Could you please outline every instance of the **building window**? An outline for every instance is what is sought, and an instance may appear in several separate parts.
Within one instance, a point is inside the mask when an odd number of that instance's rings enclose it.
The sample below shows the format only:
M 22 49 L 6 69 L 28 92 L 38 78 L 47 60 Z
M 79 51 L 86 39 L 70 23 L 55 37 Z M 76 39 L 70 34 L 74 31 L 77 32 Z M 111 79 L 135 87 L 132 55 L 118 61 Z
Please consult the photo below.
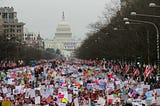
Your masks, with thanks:
M 22 31 L 18 29 L 17 32 L 17 33 Z
M 4 28 L 8 28 L 8 25 L 4 25 Z
M 7 13 L 2 13 L 2 18 L 7 18 Z
M 22 25 L 17 25 L 17 28 L 20 28 L 21 26 Z
M 14 18 L 14 14 L 13 13 L 9 13 L 9 18 L 12 19 Z

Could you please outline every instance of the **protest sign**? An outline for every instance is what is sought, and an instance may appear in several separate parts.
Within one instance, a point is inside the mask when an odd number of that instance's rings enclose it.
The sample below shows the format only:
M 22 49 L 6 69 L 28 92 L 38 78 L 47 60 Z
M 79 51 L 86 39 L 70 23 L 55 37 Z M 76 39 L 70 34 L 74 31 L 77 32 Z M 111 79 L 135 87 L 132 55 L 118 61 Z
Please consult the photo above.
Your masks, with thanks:
M 64 98 L 64 94 L 60 94 L 59 92 L 58 97 L 60 99 Z
M 47 103 L 50 103 L 51 101 L 51 97 L 49 95 L 46 100 Z
M 133 99 L 132 104 L 132 106 L 142 106 L 142 100 L 140 99 Z
M 107 103 L 108 102 L 112 103 L 114 99 L 114 96 L 112 95 L 108 95 L 107 99 Z
M 145 88 L 149 90 L 150 89 L 150 85 L 143 85 L 143 88 Z
M 68 94 L 68 100 L 70 104 L 72 101 L 72 94 Z
M 7 82 L 7 84 L 14 85 L 14 84 L 13 80 L 15 79 L 10 78 L 12 79 L 8 79 Z
M 156 92 L 158 98 L 160 95 L 160 89 L 157 89 L 155 90 Z
M 156 100 L 157 105 L 160 106 L 160 97 L 157 97 Z
M 143 93 L 143 88 L 136 88 L 136 90 L 141 96 Z
M 6 97 L 10 98 L 11 97 L 11 93 L 7 93 L 6 96 Z
M 6 100 L 2 101 L 2 106 L 11 106 L 11 102 Z
M 6 87 L 3 87 L 2 90 L 5 95 L 8 91 Z
M 20 94 L 20 91 L 17 89 L 13 89 L 13 94 L 15 95 Z
M 33 89 L 32 88 L 29 92 L 29 94 L 30 98 L 34 98 L 35 96 L 35 90 Z
M 147 91 L 145 94 L 145 95 L 147 99 L 152 98 L 152 92 L 151 91 Z
M 38 104 L 40 104 L 40 96 L 36 96 L 38 97 L 35 97 L 35 102 L 36 106 Z
M 4 100 L 3 99 L 0 95 L 0 101 Z
M 114 98 L 114 102 L 119 102 L 120 104 L 121 100 L 118 96 L 115 100 Z
M 25 98 L 29 98 L 29 91 L 26 91 L 25 94 Z
M 66 106 L 66 104 L 64 103 L 59 103 L 58 106 Z
M 146 99 L 145 101 L 145 105 L 148 105 L 146 106 L 151 105 L 152 105 L 152 100 L 150 99 Z
M 78 98 L 75 98 L 74 100 L 74 104 L 75 106 L 79 106 Z

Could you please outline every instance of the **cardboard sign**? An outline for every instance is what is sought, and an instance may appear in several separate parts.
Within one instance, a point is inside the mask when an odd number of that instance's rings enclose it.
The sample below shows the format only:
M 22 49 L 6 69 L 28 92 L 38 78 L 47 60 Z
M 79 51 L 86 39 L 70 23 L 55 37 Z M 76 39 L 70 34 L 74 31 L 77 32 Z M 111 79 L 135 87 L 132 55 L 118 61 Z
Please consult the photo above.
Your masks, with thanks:
M 75 98 L 74 100 L 74 104 L 75 106 L 79 106 L 78 98 Z
M 66 104 L 64 103 L 59 103 L 58 106 L 66 106 Z
M 112 95 L 108 95 L 107 102 L 108 102 L 112 103 L 114 98 L 114 96 Z
M 157 97 L 156 100 L 157 105 L 159 105 L 160 106 L 160 97 Z
M 2 106 L 11 106 L 11 102 L 9 101 L 2 101 Z
M 150 90 L 150 85 L 143 85 L 143 89 L 145 89 Z
M 137 88 L 136 90 L 141 96 L 143 93 L 143 88 Z
M 115 81 L 116 85 L 121 84 L 121 82 L 119 81 Z
M 68 94 L 68 100 L 70 104 L 72 101 L 72 94 Z
M 32 98 L 36 97 L 35 96 L 35 90 L 33 89 L 31 89 L 29 93 L 29 96 Z
M 11 100 L 15 100 L 14 95 L 11 95 L 10 99 L 11 97 Z
M 15 85 L 14 84 L 13 80 L 15 79 L 8 79 L 7 84 L 11 85 Z
M 40 92 L 41 95 L 45 92 L 44 89 L 41 89 Z
M 11 93 L 7 93 L 6 96 L 6 97 L 10 98 L 11 97 Z
M 18 90 L 21 91 L 22 87 L 23 86 L 17 86 L 14 88 Z
M 15 95 L 20 94 L 20 91 L 17 89 L 13 89 L 13 94 Z
M 51 97 L 49 96 L 46 100 L 47 103 L 50 103 L 51 101 Z
M 132 106 L 142 106 L 142 100 L 140 99 L 134 99 L 132 102 Z
M 4 100 L 3 99 L 0 95 L 0 100 Z
M 45 89 L 45 85 L 41 85 L 41 89 Z
M 25 92 L 25 98 L 29 98 L 29 92 L 27 92 L 29 91 Z
M 35 97 L 35 104 L 40 104 L 40 96 L 36 96 L 38 97 Z
M 159 98 L 160 95 L 160 89 L 156 89 L 156 93 Z
M 152 100 L 150 99 L 146 99 L 145 101 L 145 105 L 148 105 L 146 106 L 151 105 L 152 105 Z
M 3 87 L 2 90 L 5 95 L 8 91 L 6 87 Z
M 58 98 L 60 99 L 64 98 L 64 94 L 58 94 Z
M 152 92 L 149 91 L 145 93 L 145 95 L 147 99 L 152 97 Z

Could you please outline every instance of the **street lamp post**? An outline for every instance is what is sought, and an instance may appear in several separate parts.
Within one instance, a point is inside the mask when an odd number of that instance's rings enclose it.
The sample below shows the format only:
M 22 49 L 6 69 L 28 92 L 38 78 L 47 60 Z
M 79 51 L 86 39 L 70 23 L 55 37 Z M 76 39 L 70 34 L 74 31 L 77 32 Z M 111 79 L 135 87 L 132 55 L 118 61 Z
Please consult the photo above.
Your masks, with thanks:
M 143 21 L 143 23 L 146 22 L 145 23 L 153 25 L 155 27 L 157 34 L 157 57 L 158 69 L 158 73 L 160 71 L 159 68 L 159 57 L 160 59 L 159 52 L 159 31 L 158 26 L 154 23 L 149 21 Z M 160 18 L 160 16 L 153 15 L 143 14 L 138 14 L 135 12 L 131 12 L 131 15 L 134 16 L 138 16 L 149 17 L 156 18 Z M 160 7 L 160 6 L 158 6 L 154 3 L 151 3 L 150 6 L 152 7 Z
M 158 4 L 151 2 L 153 3 L 149 3 L 149 7 L 156 7 L 160 8 L 160 5 L 156 5 Z
M 149 41 L 150 43 L 149 38 L 149 31 L 145 28 L 147 36 L 147 46 L 148 44 L 147 50 L 147 54 L 148 66 L 150 62 L 150 55 L 149 57 L 150 52 L 149 47 Z M 124 23 L 127 25 L 141 25 L 141 23 L 131 23 L 127 21 L 127 22 Z
M 157 42 L 157 65 L 158 73 L 160 73 L 159 70 L 159 60 L 160 56 L 159 55 L 159 31 L 158 26 L 154 23 L 149 21 L 135 20 L 127 18 L 123 18 L 123 19 L 125 22 L 129 21 L 134 22 L 143 23 L 152 25 L 155 29 L 156 30 Z
M 135 16 L 140 16 L 149 17 L 160 18 L 160 16 L 153 15 L 147 14 L 138 14 L 135 12 L 131 12 L 130 15 Z
M 116 31 L 125 31 L 129 29 L 120 29 L 116 27 L 114 27 L 113 30 Z

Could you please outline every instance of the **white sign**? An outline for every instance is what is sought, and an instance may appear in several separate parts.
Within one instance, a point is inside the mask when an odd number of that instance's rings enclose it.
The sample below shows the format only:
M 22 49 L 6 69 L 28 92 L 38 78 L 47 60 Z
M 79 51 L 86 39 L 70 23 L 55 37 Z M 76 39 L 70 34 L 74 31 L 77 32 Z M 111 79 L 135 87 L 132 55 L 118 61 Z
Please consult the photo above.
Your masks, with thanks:
M 15 79 L 8 79 L 7 83 L 10 85 L 14 85 L 14 84 L 13 80 Z
M 36 96 L 38 97 L 35 97 L 35 104 L 40 104 L 40 96 Z
M 35 90 L 33 89 L 31 89 L 29 93 L 29 95 L 31 98 L 35 97 Z
M 140 99 L 134 99 L 132 102 L 132 106 L 142 106 L 142 100 Z
M 156 100 L 157 105 L 159 105 L 160 106 L 160 97 L 157 97 Z

